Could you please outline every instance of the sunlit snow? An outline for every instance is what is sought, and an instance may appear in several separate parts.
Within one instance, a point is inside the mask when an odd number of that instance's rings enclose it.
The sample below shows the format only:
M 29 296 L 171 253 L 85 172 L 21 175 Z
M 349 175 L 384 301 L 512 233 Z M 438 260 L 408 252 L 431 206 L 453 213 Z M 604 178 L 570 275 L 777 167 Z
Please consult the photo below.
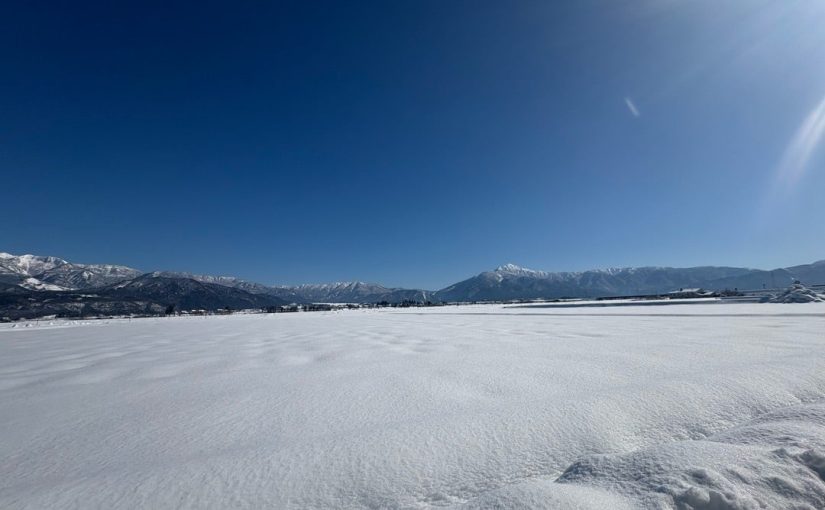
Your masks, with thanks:
M 413 309 L 72 322 L 49 321 L 0 325 L 0 502 L 1 508 L 624 508 L 823 508 L 825 497 L 825 303 L 802 304 L 711 304 L 601 308 L 513 308 L 491 305 Z

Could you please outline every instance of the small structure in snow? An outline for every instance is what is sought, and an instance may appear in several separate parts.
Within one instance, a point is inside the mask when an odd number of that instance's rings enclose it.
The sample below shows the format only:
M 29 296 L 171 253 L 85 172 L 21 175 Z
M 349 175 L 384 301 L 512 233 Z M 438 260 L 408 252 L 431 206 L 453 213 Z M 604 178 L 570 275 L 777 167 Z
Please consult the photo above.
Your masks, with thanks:
M 673 291 L 668 293 L 668 297 L 673 299 L 702 298 L 713 297 L 716 295 L 712 292 L 701 288 L 681 288 L 677 291 Z

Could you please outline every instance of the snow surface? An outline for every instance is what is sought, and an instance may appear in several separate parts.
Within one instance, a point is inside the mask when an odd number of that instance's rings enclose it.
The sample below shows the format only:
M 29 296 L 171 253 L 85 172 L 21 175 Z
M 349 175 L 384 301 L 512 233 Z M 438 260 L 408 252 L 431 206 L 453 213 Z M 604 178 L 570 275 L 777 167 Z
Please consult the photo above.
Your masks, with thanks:
M 736 508 L 825 508 L 825 303 L 802 304 L 705 304 L 685 306 L 550 309 L 485 306 L 73 322 L 52 320 L 0 326 L 0 507 L 5 508 Z

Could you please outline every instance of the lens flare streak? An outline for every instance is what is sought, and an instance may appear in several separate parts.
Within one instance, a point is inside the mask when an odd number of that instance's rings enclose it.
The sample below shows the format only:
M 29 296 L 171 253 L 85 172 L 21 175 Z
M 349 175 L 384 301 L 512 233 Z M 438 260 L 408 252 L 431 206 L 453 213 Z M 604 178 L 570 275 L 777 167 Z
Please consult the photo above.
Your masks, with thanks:
M 779 166 L 778 177 L 780 181 L 790 188 L 794 187 L 804 175 L 810 161 L 825 132 L 825 97 L 816 108 L 812 110 L 792 139 L 785 152 Z

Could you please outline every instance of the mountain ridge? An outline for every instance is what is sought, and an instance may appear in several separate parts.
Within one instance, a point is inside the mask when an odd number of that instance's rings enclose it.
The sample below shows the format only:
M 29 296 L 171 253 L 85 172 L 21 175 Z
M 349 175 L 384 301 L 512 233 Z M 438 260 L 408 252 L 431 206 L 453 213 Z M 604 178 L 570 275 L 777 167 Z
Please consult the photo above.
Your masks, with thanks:
M 379 284 L 358 281 L 294 285 L 267 285 L 230 276 L 201 275 L 183 272 L 157 271 L 147 273 L 125 266 L 106 264 L 76 264 L 54 256 L 17 255 L 0 252 L 0 293 L 22 295 L 28 293 L 66 292 L 107 288 L 129 288 L 128 283 L 151 277 L 164 279 L 170 298 L 180 286 L 199 290 L 201 302 L 215 304 L 208 296 L 221 295 L 229 303 L 367 303 L 499 301 L 529 299 L 582 298 L 658 294 L 680 289 L 700 287 L 709 290 L 783 288 L 797 280 L 810 284 L 825 284 L 825 259 L 812 263 L 768 270 L 723 266 L 705 266 L 678 268 L 665 266 L 617 267 L 568 272 L 549 272 L 507 263 L 435 291 L 386 287 Z M 194 287 L 180 280 L 189 280 L 203 284 L 232 289 L 242 294 L 231 295 L 209 288 Z M 251 298 L 247 294 L 264 298 Z
M 289 304 L 274 296 L 254 294 L 238 289 L 210 283 L 201 282 L 188 278 L 178 278 L 146 273 L 132 279 L 92 289 L 55 290 L 29 290 L 18 287 L 6 288 L 0 285 L 0 316 L 11 319 L 32 318 L 53 315 L 68 317 L 110 316 L 115 315 L 159 315 L 174 311 L 265 308 Z
M 17 256 L 4 252 L 0 252 L 0 281 L 19 285 L 30 290 L 66 290 L 98 287 L 139 276 L 143 272 L 126 266 L 107 264 L 83 264 L 73 263 L 58 257 L 26 254 Z
M 505 264 L 492 271 L 486 271 L 437 291 L 434 296 L 443 301 L 494 301 L 526 299 L 583 298 L 661 294 L 680 289 L 701 287 L 710 290 L 751 290 L 786 287 L 796 280 L 802 280 L 808 283 L 825 283 L 825 260 L 809 264 L 769 270 L 723 266 L 700 266 L 688 268 L 679 268 L 664 266 L 652 266 L 598 269 L 574 272 L 550 272 L 534 270 L 511 264 Z

